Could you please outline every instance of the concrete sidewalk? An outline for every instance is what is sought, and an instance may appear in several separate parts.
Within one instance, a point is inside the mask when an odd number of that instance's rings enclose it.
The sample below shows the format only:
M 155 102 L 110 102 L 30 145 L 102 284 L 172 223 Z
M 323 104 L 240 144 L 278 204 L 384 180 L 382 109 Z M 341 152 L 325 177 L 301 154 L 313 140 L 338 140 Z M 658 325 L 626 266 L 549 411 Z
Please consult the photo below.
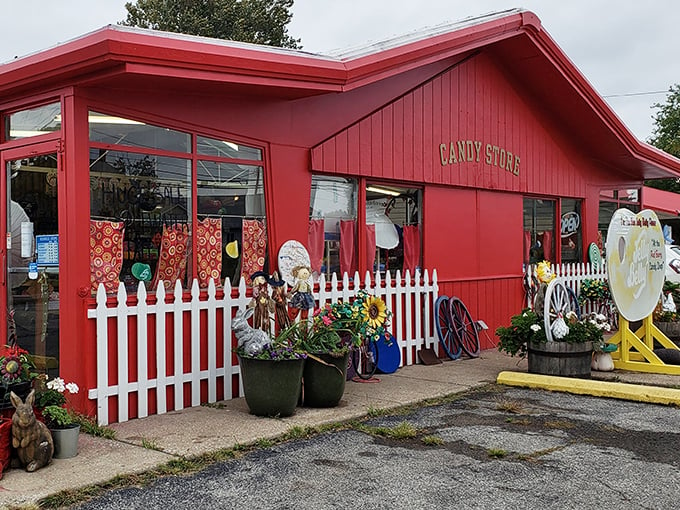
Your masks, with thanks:
M 505 371 L 526 373 L 527 361 L 512 358 L 495 350 L 486 350 L 476 359 L 462 359 L 431 366 L 419 365 L 401 368 L 394 374 L 379 376 L 380 383 L 348 382 L 343 399 L 338 407 L 326 409 L 298 408 L 293 416 L 281 419 L 255 417 L 250 414 L 243 398 L 226 401 L 217 406 L 193 408 L 113 425 L 116 435 L 115 441 L 80 434 L 78 455 L 70 459 L 56 459 L 48 466 L 34 473 L 28 473 L 20 469 L 10 469 L 0 481 L 0 508 L 35 503 L 44 497 L 66 489 L 75 489 L 110 480 L 116 476 L 143 472 L 178 457 L 190 457 L 241 444 L 247 444 L 261 438 L 274 438 L 297 426 L 315 426 L 363 417 L 372 409 L 389 409 L 468 390 L 475 387 L 496 382 L 498 374 Z M 680 377 L 615 371 L 608 373 L 593 372 L 593 378 L 658 386 L 680 386 Z M 153 445 L 155 449 L 145 448 L 142 444 Z

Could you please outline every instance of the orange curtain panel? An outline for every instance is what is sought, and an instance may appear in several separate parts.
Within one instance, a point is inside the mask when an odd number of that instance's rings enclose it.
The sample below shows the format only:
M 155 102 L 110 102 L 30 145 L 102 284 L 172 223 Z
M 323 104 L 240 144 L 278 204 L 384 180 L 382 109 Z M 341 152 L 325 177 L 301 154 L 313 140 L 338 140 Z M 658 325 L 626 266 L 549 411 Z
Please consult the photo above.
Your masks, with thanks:
M 215 280 L 216 286 L 220 284 L 222 264 L 222 222 L 221 218 L 207 218 L 198 222 L 196 231 L 198 276 L 200 287 L 207 287 L 211 279 Z
M 244 219 L 242 223 L 242 263 L 241 276 L 245 278 L 247 284 L 251 284 L 250 275 L 258 271 L 262 271 L 264 267 L 267 243 L 266 228 L 264 222 L 257 220 L 248 220 Z
M 189 234 L 187 225 L 176 225 L 168 227 L 164 225 L 161 240 L 161 244 L 159 257 L 154 277 L 152 283 L 152 288 L 155 288 L 160 280 L 162 280 L 166 289 L 173 289 L 178 278 L 184 285 L 186 270 L 189 240 Z
M 120 273 L 122 268 L 123 254 L 124 223 L 104 220 L 90 220 L 90 259 L 91 289 L 95 294 L 100 283 L 104 284 L 107 294 L 118 291 Z

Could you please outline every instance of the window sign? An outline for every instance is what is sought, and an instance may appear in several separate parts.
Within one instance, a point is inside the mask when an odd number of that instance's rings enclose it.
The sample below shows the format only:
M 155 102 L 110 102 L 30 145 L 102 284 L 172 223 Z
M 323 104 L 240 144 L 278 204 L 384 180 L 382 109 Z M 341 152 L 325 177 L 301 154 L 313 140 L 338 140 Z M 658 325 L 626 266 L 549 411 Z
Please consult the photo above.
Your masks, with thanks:
M 59 266 L 59 235 L 36 235 L 37 261 L 38 265 L 45 266 Z

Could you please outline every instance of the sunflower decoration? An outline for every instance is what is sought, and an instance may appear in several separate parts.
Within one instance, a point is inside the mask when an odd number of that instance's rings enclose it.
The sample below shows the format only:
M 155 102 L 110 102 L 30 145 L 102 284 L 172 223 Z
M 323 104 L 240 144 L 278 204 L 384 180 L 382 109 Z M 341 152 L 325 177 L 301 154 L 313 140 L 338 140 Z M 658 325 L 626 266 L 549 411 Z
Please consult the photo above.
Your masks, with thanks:
M 377 296 L 370 296 L 364 302 L 362 306 L 362 316 L 369 326 L 376 329 L 384 325 L 387 318 L 387 308 L 385 302 Z
M 33 378 L 35 366 L 28 352 L 15 345 L 11 346 L 5 346 L 0 348 L 0 380 L 4 385 L 22 381 L 29 381 Z
M 2 374 L 2 378 L 9 382 L 14 382 L 20 378 L 21 372 L 21 362 L 18 356 L 14 356 L 10 355 L 5 357 L 2 361 L 2 363 L 0 366 L 0 373 Z

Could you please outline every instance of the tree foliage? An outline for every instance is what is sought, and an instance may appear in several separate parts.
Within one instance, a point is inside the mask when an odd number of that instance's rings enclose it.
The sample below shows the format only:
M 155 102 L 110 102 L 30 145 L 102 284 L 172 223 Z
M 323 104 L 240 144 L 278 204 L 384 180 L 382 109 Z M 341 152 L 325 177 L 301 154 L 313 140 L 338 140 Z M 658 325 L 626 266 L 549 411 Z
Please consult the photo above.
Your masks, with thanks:
M 654 117 L 655 125 L 652 135 L 649 140 L 650 144 L 676 157 L 680 158 L 680 85 L 676 84 L 671 86 L 665 103 L 655 103 L 652 108 L 659 109 Z M 672 178 L 649 181 L 645 182 L 646 185 L 660 189 L 680 193 L 680 183 L 678 179 Z
M 126 20 L 122 21 L 122 25 L 246 42 L 295 49 L 301 48 L 299 39 L 292 38 L 288 33 L 286 26 L 292 19 L 291 8 L 295 0 L 138 0 L 134 2 L 128 2 L 124 5 L 128 12 Z

